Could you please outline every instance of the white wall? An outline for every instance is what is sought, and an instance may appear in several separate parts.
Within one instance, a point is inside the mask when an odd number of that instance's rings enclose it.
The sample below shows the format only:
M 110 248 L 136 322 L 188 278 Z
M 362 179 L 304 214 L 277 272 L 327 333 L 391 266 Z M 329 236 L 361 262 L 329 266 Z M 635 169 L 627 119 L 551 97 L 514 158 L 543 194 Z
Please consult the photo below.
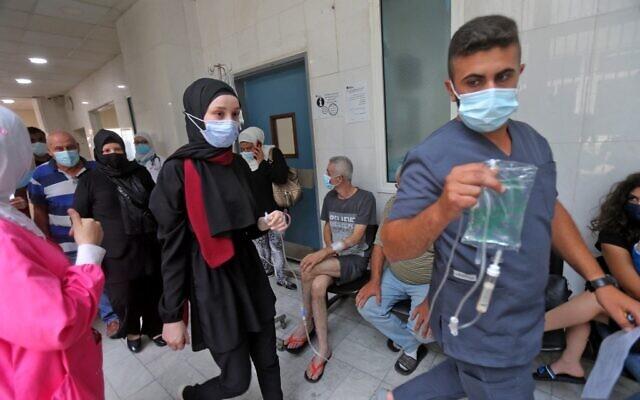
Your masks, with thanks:
M 90 148 L 92 149 L 94 131 L 89 112 L 106 104 L 110 103 L 114 104 L 119 124 L 121 129 L 132 129 L 132 123 L 126 98 L 130 95 L 129 85 L 124 72 L 123 57 L 119 55 L 81 82 L 65 95 L 73 100 L 73 108 L 68 100 L 66 106 L 70 130 L 84 128 Z M 116 87 L 123 83 L 126 87 L 124 90 Z M 86 100 L 89 104 L 81 104 Z
M 600 200 L 615 182 L 640 169 L 640 133 L 639 93 L 640 87 L 640 0 L 562 0 L 484 1 L 464 0 L 464 19 L 468 20 L 476 16 L 491 13 L 504 13 L 514 18 L 520 27 L 524 62 L 526 66 L 520 85 L 520 109 L 516 117 L 528 122 L 547 138 L 552 147 L 557 164 L 559 198 L 572 214 L 586 241 L 592 245 L 596 239 L 586 227 L 597 212 Z M 573 289 L 581 290 L 583 280 L 571 270 L 567 274 Z
M 370 0 L 247 0 L 241 1 L 195 0 L 200 24 L 204 61 L 208 65 L 221 63 L 231 67 L 235 74 L 301 53 L 307 54 L 310 94 L 312 98 L 317 93 L 345 90 L 346 85 L 364 81 L 372 90 L 371 55 Z M 320 120 L 314 111 L 312 123 L 317 174 L 316 180 L 320 202 L 327 191 L 322 184 L 322 174 L 330 157 L 341 154 L 350 157 L 354 164 L 354 184 L 376 193 L 379 214 L 389 196 L 383 192 L 378 176 L 383 176 L 384 160 L 378 159 L 374 129 L 374 119 L 348 125 L 342 117 Z
M 354 161 L 356 185 L 375 192 L 380 211 L 393 187 L 385 182 L 384 111 L 379 105 L 382 94 L 379 0 L 156 0 L 139 0 L 117 23 L 126 71 L 140 128 L 157 133 L 161 150 L 165 155 L 186 141 L 181 96 L 187 85 L 195 78 L 207 75 L 207 66 L 224 63 L 236 73 L 247 71 L 296 54 L 307 53 L 310 94 L 343 89 L 348 83 L 367 81 L 371 97 L 370 121 L 347 125 L 343 118 L 319 119 L 312 115 L 317 169 L 321 172 L 330 156 L 344 153 Z M 524 61 L 527 65 L 521 84 L 521 107 L 517 117 L 530 123 L 547 137 L 556 155 L 560 198 L 574 216 L 586 239 L 593 244 L 593 238 L 585 229 L 600 199 L 612 183 L 639 168 L 635 157 L 640 151 L 640 137 L 635 130 L 640 124 L 638 92 L 640 86 L 640 0 L 452 0 L 452 31 L 475 16 L 498 13 L 513 17 L 520 26 Z M 577 290 L 581 285 L 578 277 L 570 274 L 571 285 Z M 326 192 L 318 175 L 317 182 L 321 199 Z
M 69 131 L 69 123 L 64 102 L 64 97 L 58 96 L 51 98 L 40 97 L 32 99 L 35 113 L 39 123 L 43 130 L 48 133 L 55 130 Z
M 195 13 L 195 3 L 191 0 L 138 0 L 117 22 L 117 28 L 126 74 L 130 83 L 137 128 L 154 136 L 154 145 L 160 154 L 166 156 L 187 141 L 183 114 L 182 95 L 187 86 L 197 77 L 204 76 L 205 72 L 202 60 L 200 40 Z

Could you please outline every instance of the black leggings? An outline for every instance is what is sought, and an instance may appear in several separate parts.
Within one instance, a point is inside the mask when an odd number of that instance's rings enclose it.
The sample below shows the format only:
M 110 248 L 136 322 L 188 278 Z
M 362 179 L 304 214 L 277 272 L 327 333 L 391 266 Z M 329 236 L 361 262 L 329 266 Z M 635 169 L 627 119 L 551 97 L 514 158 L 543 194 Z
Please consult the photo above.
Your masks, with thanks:
M 247 391 L 250 385 L 251 377 L 251 360 L 254 363 L 263 399 L 268 400 L 281 400 L 283 396 L 281 384 L 279 361 L 276 351 L 276 343 L 275 326 L 273 322 L 264 326 L 262 331 L 258 333 L 247 333 L 245 339 L 237 348 L 225 353 L 210 352 L 221 370 L 221 374 L 200 385 L 195 385 L 186 389 L 184 393 L 184 400 L 212 400 L 225 399 L 239 396 Z
M 116 283 L 108 283 L 106 287 L 107 294 L 114 310 L 120 320 L 121 326 L 120 335 L 128 334 L 133 335 L 144 334 L 152 338 L 162 333 L 162 322 L 159 316 L 158 309 L 159 300 L 162 292 L 162 282 L 158 276 L 145 276 L 134 280 Z M 142 326 L 139 324 L 142 316 Z

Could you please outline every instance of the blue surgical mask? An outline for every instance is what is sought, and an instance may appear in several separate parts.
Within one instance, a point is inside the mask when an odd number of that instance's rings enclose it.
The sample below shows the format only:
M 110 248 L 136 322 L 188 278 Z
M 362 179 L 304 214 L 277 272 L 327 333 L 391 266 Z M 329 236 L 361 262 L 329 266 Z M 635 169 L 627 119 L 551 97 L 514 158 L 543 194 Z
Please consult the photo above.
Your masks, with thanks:
M 141 143 L 143 144 L 136 144 L 135 147 L 136 151 L 136 155 L 135 157 L 138 162 L 143 163 L 147 161 L 153 157 L 154 153 L 149 145 L 147 144 Z
M 631 203 L 627 203 L 624 207 L 625 210 L 630 219 L 636 222 L 640 222 L 640 205 Z
M 40 157 L 45 155 L 49 152 L 48 151 L 46 143 L 40 142 L 34 142 L 36 143 L 32 143 L 32 148 L 33 154 Z
M 239 136 L 240 126 L 238 122 L 234 120 L 215 120 L 205 121 L 189 114 L 185 113 L 190 119 L 200 130 L 206 141 L 212 146 L 218 148 L 226 148 L 231 147 Z M 205 130 L 201 129 L 194 119 L 200 120 L 205 123 Z
M 248 162 L 254 161 L 255 157 L 253 152 L 241 152 L 240 155 Z
M 335 188 L 335 185 L 331 183 L 331 179 L 332 179 L 329 175 L 325 174 L 324 174 L 323 178 L 324 184 L 327 189 L 332 190 Z
M 458 112 L 463 123 L 472 130 L 477 132 L 486 133 L 495 131 L 504 125 L 508 119 L 518 108 L 517 89 L 513 88 L 492 88 L 476 92 L 458 95 L 452 85 L 454 93 L 460 101 Z
M 16 187 L 18 189 L 25 187 L 28 185 L 32 177 L 34 170 L 35 169 L 31 168 L 27 171 L 26 171 L 22 178 L 19 181 Z
M 69 150 L 65 151 L 54 152 L 55 162 L 65 167 L 72 167 L 78 164 L 80 158 L 78 150 Z

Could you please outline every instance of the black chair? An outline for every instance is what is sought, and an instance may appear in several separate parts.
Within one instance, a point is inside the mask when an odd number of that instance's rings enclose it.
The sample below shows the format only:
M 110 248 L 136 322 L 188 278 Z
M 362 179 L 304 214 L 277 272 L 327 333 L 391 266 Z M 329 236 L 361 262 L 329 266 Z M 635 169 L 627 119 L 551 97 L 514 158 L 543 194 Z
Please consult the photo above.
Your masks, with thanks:
M 338 301 L 356 295 L 359 290 L 370 280 L 370 272 L 368 269 L 362 276 L 353 281 L 340 285 L 332 284 L 327 290 L 327 310 Z M 365 235 L 365 240 L 368 245 L 370 250 L 373 251 L 373 245 L 377 231 L 379 225 L 370 225 L 366 228 Z M 330 293 L 335 295 L 329 298 Z
M 550 273 L 545 295 L 545 311 L 548 311 L 568 301 L 571 292 L 568 288 L 567 282 L 563 275 L 564 260 L 552 250 L 550 258 Z M 541 352 L 562 351 L 566 346 L 566 339 L 564 329 L 546 332 L 544 332 Z

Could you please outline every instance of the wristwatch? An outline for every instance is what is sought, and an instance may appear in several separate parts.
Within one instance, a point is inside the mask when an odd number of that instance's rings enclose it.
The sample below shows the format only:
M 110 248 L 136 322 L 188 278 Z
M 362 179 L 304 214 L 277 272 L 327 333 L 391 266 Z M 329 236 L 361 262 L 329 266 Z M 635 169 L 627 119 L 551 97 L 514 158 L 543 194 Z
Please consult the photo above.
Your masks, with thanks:
M 604 276 L 594 280 L 586 282 L 586 289 L 591 292 L 595 292 L 599 288 L 610 285 L 614 285 L 617 289 L 619 286 L 617 280 L 613 276 L 609 275 Z

